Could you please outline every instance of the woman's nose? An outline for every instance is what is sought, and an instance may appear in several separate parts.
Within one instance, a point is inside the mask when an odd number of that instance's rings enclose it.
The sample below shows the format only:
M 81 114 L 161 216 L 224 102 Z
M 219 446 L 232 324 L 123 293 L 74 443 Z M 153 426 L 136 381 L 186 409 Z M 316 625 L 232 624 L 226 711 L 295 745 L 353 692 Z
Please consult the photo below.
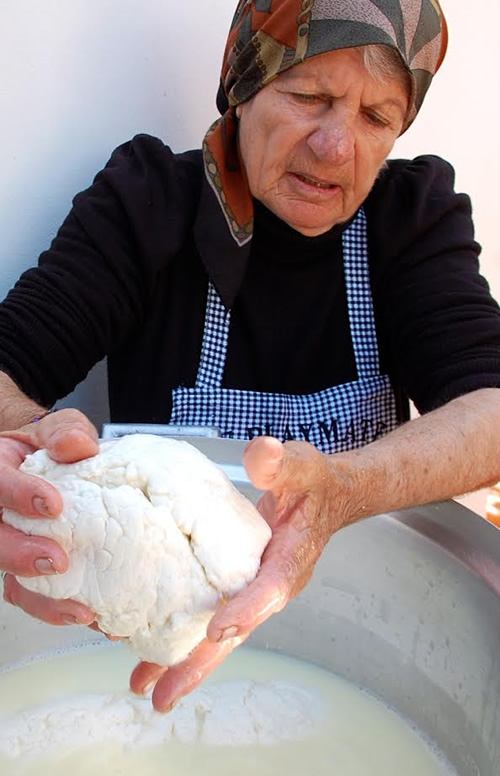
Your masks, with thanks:
M 330 119 L 323 122 L 308 138 L 308 145 L 319 160 L 339 165 L 350 161 L 354 155 L 354 132 L 348 122 L 344 120 Z

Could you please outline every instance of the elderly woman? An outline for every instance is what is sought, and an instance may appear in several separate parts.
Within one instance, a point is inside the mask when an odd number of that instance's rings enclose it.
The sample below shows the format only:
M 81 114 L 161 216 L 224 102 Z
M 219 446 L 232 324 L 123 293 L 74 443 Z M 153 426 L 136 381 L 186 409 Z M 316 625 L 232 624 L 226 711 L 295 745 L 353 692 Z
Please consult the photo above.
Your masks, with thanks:
M 255 582 L 216 613 L 205 640 L 185 662 L 166 672 L 158 666 L 140 664 L 131 680 L 138 693 L 155 681 L 154 705 L 165 710 L 192 688 L 261 622 L 280 609 L 305 585 L 331 533 L 364 516 L 449 497 L 500 479 L 497 429 L 500 422 L 500 312 L 479 272 L 468 198 L 454 193 L 450 165 L 435 157 L 386 162 L 395 141 L 414 119 L 446 50 L 446 25 L 437 0 L 240 0 L 224 57 L 218 104 L 222 116 L 207 133 L 202 150 L 175 155 L 159 141 L 142 135 L 118 149 L 89 189 L 76 197 L 73 209 L 37 269 L 27 272 L 0 308 L 1 397 L 0 499 L 25 514 L 56 515 L 62 506 L 57 491 L 16 471 L 25 453 L 45 445 L 56 460 L 73 461 L 96 452 L 96 432 L 78 411 L 65 410 L 31 423 L 77 384 L 95 362 L 108 354 L 112 420 L 216 426 L 223 437 L 251 439 L 244 460 L 255 485 L 267 491 L 260 505 L 274 532 Z M 6 571 L 6 599 L 50 623 L 92 622 L 93 614 L 75 601 L 49 602 L 22 589 L 11 574 L 33 575 L 66 570 L 67 557 L 49 540 L 28 538 L 0 524 L 0 567 Z M 401 426 L 408 418 L 408 396 L 424 416 Z

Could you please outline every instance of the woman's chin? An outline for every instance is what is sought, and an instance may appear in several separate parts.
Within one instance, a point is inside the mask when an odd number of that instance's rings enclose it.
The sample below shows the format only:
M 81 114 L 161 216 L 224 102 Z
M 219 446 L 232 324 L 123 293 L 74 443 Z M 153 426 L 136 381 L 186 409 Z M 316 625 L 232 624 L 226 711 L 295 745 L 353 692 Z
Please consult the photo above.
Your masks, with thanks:
M 344 213 L 344 204 L 340 190 L 335 202 L 313 202 L 301 199 L 287 199 L 277 202 L 264 202 L 267 208 L 292 228 L 305 236 L 312 237 L 318 236 L 328 231 L 334 226 L 346 220 L 349 216 Z
M 303 235 L 309 237 L 315 237 L 327 232 L 335 225 L 345 220 L 342 213 L 334 214 L 328 214 L 309 211 L 318 210 L 308 205 L 303 205 L 294 208 L 287 212 L 277 215 L 293 229 Z

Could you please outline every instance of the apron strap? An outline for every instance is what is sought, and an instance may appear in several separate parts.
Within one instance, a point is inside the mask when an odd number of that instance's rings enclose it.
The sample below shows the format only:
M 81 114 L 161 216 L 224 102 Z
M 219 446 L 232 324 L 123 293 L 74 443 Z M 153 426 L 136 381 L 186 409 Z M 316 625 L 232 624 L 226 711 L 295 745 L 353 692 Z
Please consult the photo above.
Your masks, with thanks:
M 220 387 L 222 383 L 225 364 L 231 312 L 226 310 L 214 286 L 209 280 L 205 317 L 204 331 L 201 355 L 195 388 L 210 387 Z
M 380 367 L 378 346 L 372 297 L 368 256 L 368 246 L 366 216 L 362 207 L 353 222 L 343 235 L 343 257 L 350 329 L 357 372 L 359 378 L 373 377 L 380 374 Z

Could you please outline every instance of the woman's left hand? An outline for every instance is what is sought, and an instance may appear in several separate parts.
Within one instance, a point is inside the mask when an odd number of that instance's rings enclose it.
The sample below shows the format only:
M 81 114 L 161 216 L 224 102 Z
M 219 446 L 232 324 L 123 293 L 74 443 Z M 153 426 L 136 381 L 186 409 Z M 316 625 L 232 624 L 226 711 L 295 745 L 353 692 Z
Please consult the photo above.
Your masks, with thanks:
M 261 437 L 252 441 L 246 448 L 244 462 L 251 481 L 257 488 L 266 492 L 258 504 L 259 510 L 272 528 L 272 537 L 264 553 L 259 573 L 252 583 L 228 602 L 219 606 L 207 628 L 207 637 L 184 661 L 169 669 L 142 661 L 131 676 L 131 689 L 138 694 L 146 693 L 154 684 L 153 705 L 158 711 L 169 711 L 180 698 L 194 689 L 258 626 L 275 613 L 283 609 L 290 600 L 298 594 L 309 581 L 316 563 L 332 533 L 344 524 L 348 515 L 348 474 L 343 466 L 334 466 L 334 456 L 325 456 L 307 443 L 291 442 L 284 444 L 273 438 Z

